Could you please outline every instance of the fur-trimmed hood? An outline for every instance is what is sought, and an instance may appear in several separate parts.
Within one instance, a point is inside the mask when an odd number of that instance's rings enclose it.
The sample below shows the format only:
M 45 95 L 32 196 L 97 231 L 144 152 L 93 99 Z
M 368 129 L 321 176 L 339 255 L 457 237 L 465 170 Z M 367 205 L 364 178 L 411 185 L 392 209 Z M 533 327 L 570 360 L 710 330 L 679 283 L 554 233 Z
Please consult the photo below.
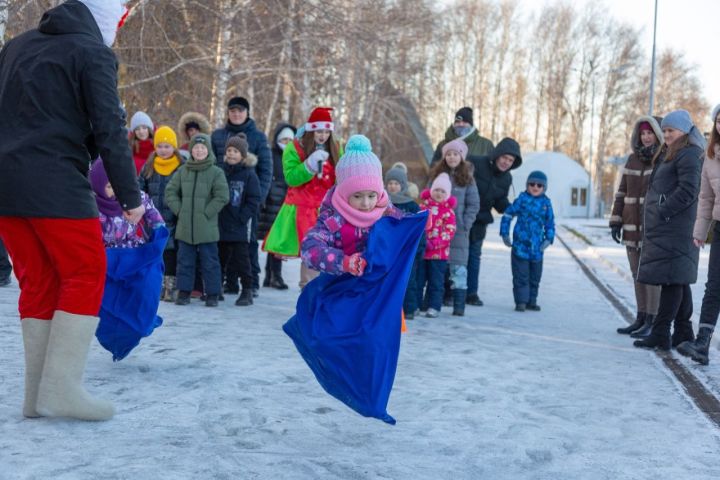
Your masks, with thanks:
M 644 115 L 638 118 L 635 124 L 631 138 L 631 148 L 634 153 L 639 154 L 642 147 L 642 144 L 640 138 L 640 132 L 639 128 L 641 124 L 645 122 L 649 123 L 653 131 L 659 142 L 658 147 L 664 143 L 664 137 L 660 126 L 662 119 L 661 117 L 657 117 Z
M 183 114 L 180 118 L 177 131 L 185 142 L 189 142 L 186 132 L 185 125 L 190 122 L 196 122 L 200 127 L 200 132 L 209 135 L 211 134 L 211 127 L 207 117 L 197 112 L 190 111 Z

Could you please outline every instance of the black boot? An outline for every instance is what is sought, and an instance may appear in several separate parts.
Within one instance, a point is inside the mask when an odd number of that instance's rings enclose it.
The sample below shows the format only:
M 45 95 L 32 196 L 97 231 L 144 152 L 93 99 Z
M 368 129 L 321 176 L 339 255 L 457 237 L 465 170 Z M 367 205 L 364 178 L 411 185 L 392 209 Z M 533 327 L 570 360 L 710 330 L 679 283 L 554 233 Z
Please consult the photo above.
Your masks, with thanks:
M 175 302 L 176 305 L 188 305 L 190 302 L 190 292 L 186 291 L 179 291 L 176 299 Z
M 644 325 L 630 334 L 631 338 L 645 338 L 650 335 L 655 318 L 655 315 L 645 314 Z
M 525 312 L 526 310 L 526 304 L 522 303 L 518 303 L 517 305 L 516 303 L 515 311 L 521 312 Z
M 273 276 L 271 272 L 266 269 L 266 272 L 262 286 L 266 288 L 271 286 L 271 283 L 273 279 Z
M 635 347 L 657 349 L 665 351 L 669 351 L 671 348 L 671 341 L 669 329 L 669 325 L 661 325 L 655 324 L 652 329 L 651 332 L 647 337 L 634 341 L 633 344 Z
M 709 347 L 713 332 L 713 328 L 703 327 L 699 329 L 696 339 L 693 341 L 687 341 L 677 346 L 677 351 L 683 355 L 691 358 L 695 361 L 703 365 L 709 365 Z
M 208 294 L 206 297 L 205 302 L 205 306 L 210 307 L 216 307 L 218 306 L 218 302 L 219 296 L 217 295 L 212 295 Z
M 466 303 L 467 305 L 478 306 L 483 306 L 484 304 L 477 294 L 469 294 L 466 299 Z
M 453 303 L 453 309 L 452 316 L 464 316 L 465 307 L 466 299 L 466 289 L 452 289 Z
M 273 275 L 273 277 L 270 286 L 275 289 L 280 290 L 287 290 L 288 286 L 284 281 L 282 277 L 277 275 Z
M 676 348 L 681 344 L 685 342 L 693 342 L 695 339 L 692 324 L 689 320 L 685 321 L 679 321 L 676 319 L 674 323 L 674 330 L 671 339 L 672 348 Z
M 622 334 L 630 334 L 644 326 L 645 322 L 646 312 L 638 312 L 635 321 L 630 325 L 625 327 L 617 328 L 617 333 Z
M 540 311 L 541 309 L 541 307 L 536 303 L 529 303 L 526 305 L 526 309 L 530 311 Z
M 234 304 L 237 306 L 248 306 L 253 305 L 253 292 L 251 288 L 244 288 Z

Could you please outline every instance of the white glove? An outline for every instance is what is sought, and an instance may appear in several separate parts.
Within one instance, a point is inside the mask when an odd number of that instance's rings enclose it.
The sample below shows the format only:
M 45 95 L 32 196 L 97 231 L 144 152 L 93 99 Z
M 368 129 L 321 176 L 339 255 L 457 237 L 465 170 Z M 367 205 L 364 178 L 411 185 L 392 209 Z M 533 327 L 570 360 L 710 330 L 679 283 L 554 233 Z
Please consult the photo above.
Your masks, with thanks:
M 312 174 L 316 174 L 319 172 L 321 163 L 326 161 L 329 157 L 329 152 L 322 150 L 315 150 L 312 154 L 308 156 L 304 163 L 307 171 Z

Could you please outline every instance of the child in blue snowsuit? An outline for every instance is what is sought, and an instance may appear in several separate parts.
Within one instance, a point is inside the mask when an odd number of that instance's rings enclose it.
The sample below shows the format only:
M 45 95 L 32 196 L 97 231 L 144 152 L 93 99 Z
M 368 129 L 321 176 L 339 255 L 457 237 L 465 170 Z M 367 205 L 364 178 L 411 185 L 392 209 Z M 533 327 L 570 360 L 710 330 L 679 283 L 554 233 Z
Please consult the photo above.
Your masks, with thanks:
M 555 234 L 554 215 L 550 199 L 545 194 L 547 187 L 547 177 L 542 171 L 533 171 L 529 176 L 526 183 L 527 187 L 526 191 L 521 193 L 511 206 L 507 208 L 502 218 L 500 233 L 505 245 L 512 248 L 511 260 L 513 279 L 513 293 L 517 312 L 526 310 L 539 311 L 540 307 L 537 303 L 538 290 L 542 274 L 544 250 L 553 243 Z M 509 235 L 510 225 L 514 216 L 518 216 L 513 232 L 513 241 Z

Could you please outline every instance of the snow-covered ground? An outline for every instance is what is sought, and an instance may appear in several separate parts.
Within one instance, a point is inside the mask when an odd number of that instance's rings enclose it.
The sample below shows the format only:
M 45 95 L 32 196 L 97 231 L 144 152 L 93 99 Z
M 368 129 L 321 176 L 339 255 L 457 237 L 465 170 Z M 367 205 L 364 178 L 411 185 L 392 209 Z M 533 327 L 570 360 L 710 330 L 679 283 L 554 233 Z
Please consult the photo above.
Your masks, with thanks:
M 114 400 L 118 410 L 116 418 L 104 423 L 87 423 L 55 419 L 24 419 L 21 415 L 23 362 L 22 345 L 16 310 L 17 286 L 0 289 L 0 479 L 567 479 L 720 478 L 720 433 L 695 407 L 654 354 L 632 348 L 629 339 L 613 332 L 623 322 L 559 243 L 548 250 L 540 296 L 541 312 L 513 312 L 509 252 L 498 240 L 496 227 L 490 230 L 483 260 L 481 291 L 486 307 L 468 307 L 468 316 L 412 320 L 403 339 L 397 376 L 388 411 L 399 422 L 394 426 L 359 416 L 323 392 L 280 327 L 293 312 L 300 267 L 296 261 L 285 265 L 290 292 L 263 289 L 253 308 L 238 308 L 230 300 L 213 310 L 195 302 L 186 308 L 163 304 L 160 311 L 166 322 L 122 362 L 113 363 L 110 355 L 94 342 L 86 375 L 90 391 Z M 619 291 L 631 286 L 617 281 Z

